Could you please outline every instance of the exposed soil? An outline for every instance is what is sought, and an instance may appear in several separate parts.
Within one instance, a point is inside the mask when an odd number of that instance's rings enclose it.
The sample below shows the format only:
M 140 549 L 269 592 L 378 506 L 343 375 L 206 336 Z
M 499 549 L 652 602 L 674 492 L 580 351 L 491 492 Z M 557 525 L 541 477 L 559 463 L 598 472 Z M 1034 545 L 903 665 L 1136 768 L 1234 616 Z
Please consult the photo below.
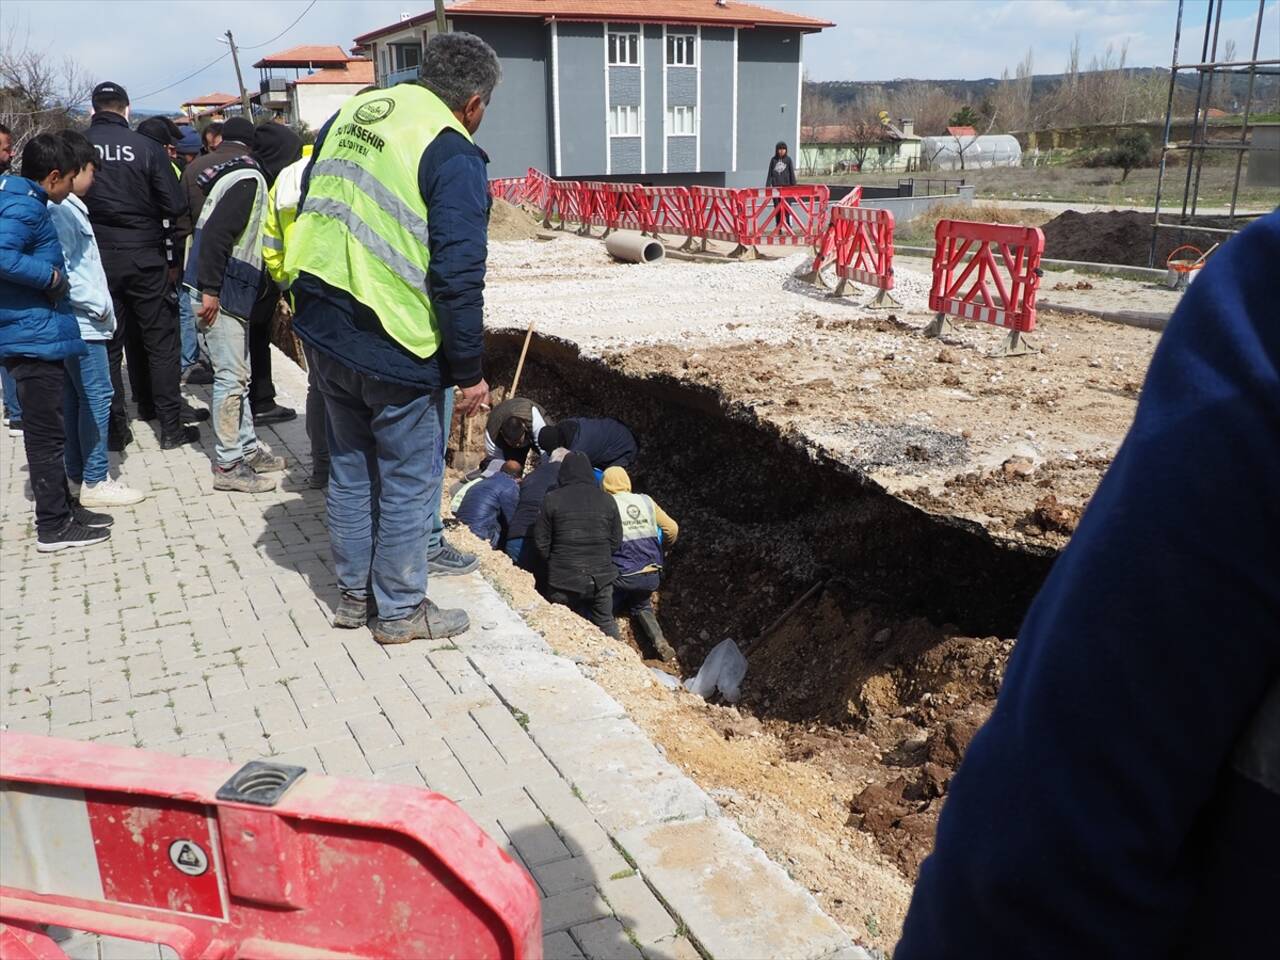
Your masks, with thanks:
M 1042 226 L 1045 237 L 1045 258 L 1118 264 L 1147 267 L 1154 216 L 1149 212 L 1123 211 L 1082 213 L 1066 211 Z M 1226 235 L 1202 232 L 1190 227 L 1184 230 L 1161 230 L 1157 240 L 1155 264 L 1158 268 L 1164 266 L 1171 252 L 1177 247 L 1189 244 L 1205 252 L 1216 243 L 1228 239 Z M 1245 221 L 1238 217 L 1232 222 L 1226 217 L 1196 217 L 1193 222 L 1198 226 L 1214 228 L 1241 227 Z M 1161 215 L 1166 222 L 1173 217 Z
M 488 233 L 490 240 L 503 241 L 531 240 L 536 237 L 540 229 L 536 220 L 525 210 L 500 198 L 493 198 L 490 215 Z
M 679 655 L 679 673 L 691 676 L 714 644 L 732 637 L 750 660 L 739 705 L 718 705 L 660 686 L 628 640 L 612 641 L 566 610 L 541 603 L 528 576 L 477 542 L 486 575 L 547 638 L 615 696 L 650 736 L 861 943 L 892 949 L 950 777 L 971 737 L 992 708 L 1019 623 L 1061 546 L 1067 541 L 1130 422 L 1157 334 L 1076 315 L 1041 313 L 1036 356 L 1008 360 L 991 355 L 998 331 L 964 324 L 942 341 L 921 339 L 928 275 L 905 260 L 896 272 L 901 310 L 872 313 L 864 305 L 870 294 L 834 301 L 792 278 L 803 256 L 763 263 L 620 265 L 609 262 L 598 242 L 563 236 L 552 243 L 493 244 L 487 303 L 489 383 L 509 384 L 527 323 L 538 322 L 520 385 L 553 416 L 612 415 L 629 423 L 641 443 L 632 481 L 681 522 L 681 540 L 669 554 L 657 614 Z M 1136 296 L 1140 285 L 1113 278 L 1094 291 L 1063 275 L 1078 298 Z

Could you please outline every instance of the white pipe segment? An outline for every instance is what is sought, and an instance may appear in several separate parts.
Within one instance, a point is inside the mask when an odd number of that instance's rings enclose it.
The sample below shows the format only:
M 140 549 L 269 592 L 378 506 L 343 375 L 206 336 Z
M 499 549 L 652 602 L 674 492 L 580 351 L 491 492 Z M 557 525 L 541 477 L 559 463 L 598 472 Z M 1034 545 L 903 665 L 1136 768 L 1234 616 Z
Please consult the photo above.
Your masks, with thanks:
M 621 231 L 610 234 L 605 240 L 606 249 L 612 257 L 621 261 L 635 263 L 646 263 L 662 260 L 665 255 L 665 249 L 661 242 L 633 231 Z

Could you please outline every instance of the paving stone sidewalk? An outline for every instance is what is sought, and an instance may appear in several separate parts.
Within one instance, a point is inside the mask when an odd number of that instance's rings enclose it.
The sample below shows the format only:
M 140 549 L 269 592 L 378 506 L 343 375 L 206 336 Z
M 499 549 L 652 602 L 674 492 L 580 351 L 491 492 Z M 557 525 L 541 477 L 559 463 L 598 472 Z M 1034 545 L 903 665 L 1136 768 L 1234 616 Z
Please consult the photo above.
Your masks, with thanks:
M 804 958 L 867 957 L 781 868 L 769 861 L 704 792 L 664 758 L 618 703 L 536 635 L 479 575 L 432 579 L 429 592 L 437 604 L 467 608 L 473 628 L 454 642 L 380 647 L 366 631 L 333 630 L 329 619 L 336 596 L 321 493 L 296 487 L 253 498 L 212 491 L 207 423 L 202 447 L 162 452 L 148 424 L 135 424 L 137 440 L 120 469 L 125 481 L 152 491 L 147 502 L 117 511 L 111 540 L 101 546 L 49 555 L 37 554 L 20 438 L 0 436 L 0 723 L 11 729 L 237 762 L 266 757 L 328 774 L 428 787 L 453 799 L 531 873 L 541 893 L 547 958 Z M 306 466 L 308 447 L 302 418 L 260 434 L 293 464 Z M 281 399 L 302 411 L 306 376 L 279 353 L 274 366 Z M 123 956 L 107 941 L 77 941 L 76 957 Z

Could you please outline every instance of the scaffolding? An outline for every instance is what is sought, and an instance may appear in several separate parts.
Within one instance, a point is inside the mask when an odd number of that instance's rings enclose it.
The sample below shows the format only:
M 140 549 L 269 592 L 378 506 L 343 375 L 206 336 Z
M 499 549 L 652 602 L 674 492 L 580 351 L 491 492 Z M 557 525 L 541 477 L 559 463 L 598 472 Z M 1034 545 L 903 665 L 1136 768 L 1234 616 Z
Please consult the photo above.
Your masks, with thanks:
M 1208 0 L 1199 62 L 1178 63 L 1185 0 L 1178 1 L 1169 89 L 1155 200 L 1155 210 L 1148 265 L 1154 267 L 1160 230 L 1189 230 L 1197 209 L 1202 166 L 1208 151 L 1233 151 L 1236 155 L 1233 185 L 1227 227 L 1194 226 L 1195 233 L 1221 234 L 1223 242 L 1243 228 L 1236 225 L 1236 207 L 1245 152 L 1251 148 L 1248 133 L 1257 76 L 1280 76 L 1280 59 L 1258 59 L 1267 0 L 1259 0 L 1251 56 L 1247 60 L 1217 61 L 1220 24 L 1225 0 Z M 1248 74 L 1248 84 L 1238 141 L 1208 140 L 1208 125 L 1215 75 L 1219 73 Z M 1169 154 L 1173 151 L 1188 151 L 1181 209 L 1176 222 L 1161 220 L 1161 204 Z M 1185 142 L 1172 142 L 1177 80 L 1180 71 L 1196 71 L 1198 76 L 1190 139 Z

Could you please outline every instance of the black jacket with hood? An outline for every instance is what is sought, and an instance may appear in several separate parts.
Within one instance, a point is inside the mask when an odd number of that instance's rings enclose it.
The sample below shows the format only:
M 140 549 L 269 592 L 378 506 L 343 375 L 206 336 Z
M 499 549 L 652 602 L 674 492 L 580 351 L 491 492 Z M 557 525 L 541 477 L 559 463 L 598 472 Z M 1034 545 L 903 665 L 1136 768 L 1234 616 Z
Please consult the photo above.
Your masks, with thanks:
M 151 248 L 163 252 L 167 231 L 165 221 L 176 222 L 185 210 L 185 202 L 171 164 L 161 145 L 154 140 L 130 128 L 125 116 L 111 112 L 100 112 L 93 116 L 85 137 L 94 145 L 99 157 L 94 184 L 84 199 L 98 244 L 105 248 Z
M 589 459 L 581 452 L 570 452 L 561 465 L 559 485 L 547 494 L 534 528 L 535 541 L 539 554 L 547 561 L 547 584 L 553 590 L 576 596 L 591 596 L 614 581 L 618 574 L 612 558 L 621 545 L 623 532 L 619 513 L 614 498 L 599 487 Z
M 779 141 L 776 145 L 774 154 L 770 159 L 766 174 L 766 187 L 795 186 L 796 179 L 793 161 L 788 149 L 787 156 L 778 157 L 777 150 L 788 146 L 785 142 Z

